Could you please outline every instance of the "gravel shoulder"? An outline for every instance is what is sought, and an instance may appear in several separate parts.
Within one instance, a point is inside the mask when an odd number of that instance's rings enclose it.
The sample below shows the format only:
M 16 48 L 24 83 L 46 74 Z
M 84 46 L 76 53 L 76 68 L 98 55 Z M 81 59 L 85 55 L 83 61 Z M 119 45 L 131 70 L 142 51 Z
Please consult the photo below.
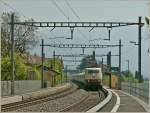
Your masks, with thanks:
M 14 111 L 19 112 L 54 112 L 59 111 L 64 108 L 80 100 L 85 96 L 88 95 L 88 92 L 85 91 L 80 89 L 81 90 L 78 90 L 74 92 L 73 93 L 60 98 L 56 98 L 56 99 L 45 102 L 44 102 L 34 105 L 27 107 L 22 108 Z
M 87 111 L 98 104 L 99 103 L 105 99 L 105 96 L 103 92 L 101 90 L 100 94 L 100 98 L 98 92 L 89 92 L 89 94 L 88 98 L 84 100 L 84 101 L 77 105 L 66 111 L 69 112 L 86 112 Z

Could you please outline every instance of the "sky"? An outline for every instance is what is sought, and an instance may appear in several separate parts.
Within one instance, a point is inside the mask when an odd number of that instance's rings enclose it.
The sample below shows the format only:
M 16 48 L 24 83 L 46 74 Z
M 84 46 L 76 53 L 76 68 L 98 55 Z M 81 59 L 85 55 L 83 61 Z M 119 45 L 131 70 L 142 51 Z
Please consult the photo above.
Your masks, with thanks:
M 13 12 L 15 11 L 19 12 L 22 21 L 27 19 L 32 18 L 36 21 L 47 21 L 52 22 L 57 21 L 68 22 L 75 21 L 73 22 L 79 21 L 96 22 L 115 22 L 113 21 L 120 22 L 138 22 L 138 17 L 142 15 L 142 22 L 145 22 L 144 19 L 145 16 L 149 16 L 148 7 L 148 0 L 0 0 L 0 12 Z M 34 49 L 30 50 L 32 54 L 36 53 L 37 55 L 41 55 L 41 49 L 40 45 L 41 39 L 44 39 L 45 44 L 56 43 L 74 44 L 78 43 L 95 44 L 119 44 L 119 40 L 121 39 L 123 45 L 122 50 L 122 70 L 127 70 L 127 63 L 126 59 L 130 61 L 130 70 L 134 73 L 138 68 L 137 63 L 138 65 L 138 47 L 128 42 L 133 41 L 138 42 L 138 26 L 131 26 L 127 27 L 113 28 L 111 31 L 111 41 L 97 40 L 90 42 L 88 41 L 99 38 L 108 38 L 108 30 L 105 28 L 95 28 L 90 32 L 88 31 L 92 28 L 75 28 L 73 40 L 61 39 L 49 39 L 56 37 L 70 37 L 70 28 L 56 28 L 50 33 L 51 28 L 39 28 L 37 34 L 40 40 L 40 41 Z M 142 73 L 144 77 L 148 77 L 149 73 L 148 74 L 149 64 L 149 58 L 148 60 L 149 54 L 147 53 L 149 40 L 148 37 L 148 27 L 144 26 L 142 29 Z M 46 57 L 52 57 L 53 51 L 55 50 L 57 54 L 81 54 L 83 49 L 65 49 L 45 47 L 44 49 Z M 111 50 L 112 54 L 118 54 L 118 47 L 114 48 L 107 48 L 89 49 L 85 49 L 85 54 L 92 54 L 92 51 L 95 50 L 96 54 L 107 54 Z M 118 57 L 112 57 L 112 66 L 118 66 Z M 77 65 L 80 63 L 71 63 L 65 62 L 65 64 L 73 65 Z M 62 58 L 65 59 L 76 59 L 74 58 Z M 95 58 L 100 61 L 102 58 Z M 106 62 L 106 57 L 104 57 L 104 62 Z M 77 60 L 81 60 L 81 58 L 76 58 Z M 73 69 L 74 67 L 69 66 Z M 71 7 L 73 10 L 72 12 Z

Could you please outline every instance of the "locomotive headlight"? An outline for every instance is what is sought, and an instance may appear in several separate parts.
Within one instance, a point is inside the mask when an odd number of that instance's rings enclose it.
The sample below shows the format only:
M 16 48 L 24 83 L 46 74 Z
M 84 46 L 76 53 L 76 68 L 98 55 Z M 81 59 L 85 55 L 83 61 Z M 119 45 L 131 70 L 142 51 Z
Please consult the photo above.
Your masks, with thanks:
M 100 82 L 100 80 L 97 81 Z

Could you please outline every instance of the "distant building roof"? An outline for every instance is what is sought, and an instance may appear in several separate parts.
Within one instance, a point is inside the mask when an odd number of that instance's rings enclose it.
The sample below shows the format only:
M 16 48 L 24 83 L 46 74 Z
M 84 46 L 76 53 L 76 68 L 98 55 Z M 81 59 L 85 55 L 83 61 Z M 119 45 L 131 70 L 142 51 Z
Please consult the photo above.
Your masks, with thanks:
M 50 68 L 51 67 L 44 66 L 44 70 L 47 71 L 52 71 L 58 74 L 60 73 L 56 71 Z M 41 68 L 43 66 L 41 65 L 37 66 Z
M 32 64 L 30 65 L 34 64 L 33 65 L 35 64 L 40 65 L 42 61 L 42 58 L 40 56 L 34 55 L 27 55 L 27 53 L 24 57 L 26 60 L 27 58 L 26 63 L 27 64 Z M 64 68 L 63 61 L 62 59 L 56 58 L 59 59 L 61 63 L 61 67 Z M 44 63 L 46 61 L 47 62 L 49 60 L 54 59 L 52 58 L 44 58 Z
M 28 57 L 28 63 L 33 64 L 37 64 L 41 63 L 42 58 L 40 56 L 30 55 Z M 44 58 L 44 60 L 50 60 L 52 58 Z

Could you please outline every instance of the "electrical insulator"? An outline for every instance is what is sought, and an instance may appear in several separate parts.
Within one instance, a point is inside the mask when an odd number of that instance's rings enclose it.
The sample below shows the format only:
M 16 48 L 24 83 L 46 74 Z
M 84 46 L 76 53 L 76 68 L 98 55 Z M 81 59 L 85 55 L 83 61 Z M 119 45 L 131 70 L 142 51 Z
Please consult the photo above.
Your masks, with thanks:
M 106 28 L 108 29 L 109 39 L 107 40 L 110 40 L 110 35 L 112 28 L 110 27 Z
M 71 33 L 71 39 L 73 39 L 73 35 L 74 27 L 70 27 Z

